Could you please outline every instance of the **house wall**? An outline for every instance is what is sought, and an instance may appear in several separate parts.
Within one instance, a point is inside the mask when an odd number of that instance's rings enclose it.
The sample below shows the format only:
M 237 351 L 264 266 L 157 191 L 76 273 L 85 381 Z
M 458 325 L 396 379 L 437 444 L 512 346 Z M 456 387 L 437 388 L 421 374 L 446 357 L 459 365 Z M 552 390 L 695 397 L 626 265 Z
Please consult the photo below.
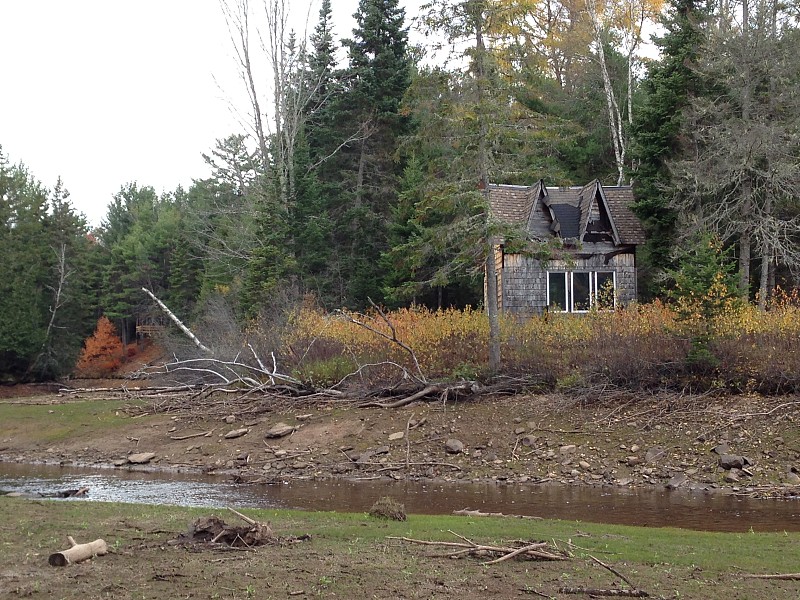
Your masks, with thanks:
M 540 314 L 547 308 L 547 271 L 615 271 L 617 302 L 622 305 L 628 304 L 637 298 L 635 255 L 631 253 L 614 255 L 606 265 L 603 255 L 596 255 L 586 258 L 574 258 L 569 261 L 561 260 L 551 260 L 544 263 L 536 259 L 517 254 L 505 254 L 503 262 L 502 274 L 500 279 L 503 312 L 524 316 Z

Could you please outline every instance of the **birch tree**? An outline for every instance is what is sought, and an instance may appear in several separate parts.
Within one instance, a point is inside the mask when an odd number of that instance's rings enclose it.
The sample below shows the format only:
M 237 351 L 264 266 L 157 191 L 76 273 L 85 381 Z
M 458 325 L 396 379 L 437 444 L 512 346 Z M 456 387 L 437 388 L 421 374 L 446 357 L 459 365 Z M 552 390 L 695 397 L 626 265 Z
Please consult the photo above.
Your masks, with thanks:
M 617 185 L 622 185 L 625 175 L 628 145 L 625 121 L 630 125 L 633 121 L 633 103 L 634 71 L 636 67 L 635 55 L 642 43 L 642 35 L 645 24 L 650 23 L 660 12 L 664 0 L 585 0 L 585 4 L 592 26 L 594 51 L 598 61 L 603 83 L 609 127 L 618 175 Z M 606 52 L 606 45 L 613 36 L 619 38 L 627 65 L 627 81 L 625 87 L 625 103 L 622 107 L 610 73 Z

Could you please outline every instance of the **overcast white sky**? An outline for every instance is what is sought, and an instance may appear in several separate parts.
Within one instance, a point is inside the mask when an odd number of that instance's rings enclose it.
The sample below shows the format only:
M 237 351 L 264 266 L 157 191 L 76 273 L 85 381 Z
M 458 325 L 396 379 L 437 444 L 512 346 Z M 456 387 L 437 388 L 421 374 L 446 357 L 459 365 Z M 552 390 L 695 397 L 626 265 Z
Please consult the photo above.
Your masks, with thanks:
M 95 225 L 99 224 L 113 195 L 128 181 L 153 186 L 158 192 L 169 191 L 209 174 L 200 154 L 213 148 L 215 140 L 243 130 L 230 110 L 230 101 L 242 96 L 226 26 L 217 0 L 0 0 L 0 144 L 13 165 L 21 162 L 46 186 L 52 188 L 60 175 L 71 195 L 72 204 Z M 358 0 L 332 0 L 337 39 L 350 36 Z M 300 28 L 305 24 L 309 1 L 313 2 L 309 32 L 318 20 L 319 0 L 289 0 Z M 412 0 L 404 4 L 416 7 L 420 2 Z M 407 9 L 407 17 L 415 16 L 415 9 Z

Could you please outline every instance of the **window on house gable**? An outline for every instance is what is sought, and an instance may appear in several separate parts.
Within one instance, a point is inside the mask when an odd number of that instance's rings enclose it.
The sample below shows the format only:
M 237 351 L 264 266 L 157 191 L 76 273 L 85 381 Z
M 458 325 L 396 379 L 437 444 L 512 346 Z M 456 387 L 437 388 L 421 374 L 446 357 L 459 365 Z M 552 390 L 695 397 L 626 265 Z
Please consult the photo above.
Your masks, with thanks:
M 615 274 L 611 271 L 580 271 L 568 272 L 548 272 L 547 304 L 550 310 L 564 312 L 586 312 L 592 308 L 603 310 L 609 310 L 615 308 Z

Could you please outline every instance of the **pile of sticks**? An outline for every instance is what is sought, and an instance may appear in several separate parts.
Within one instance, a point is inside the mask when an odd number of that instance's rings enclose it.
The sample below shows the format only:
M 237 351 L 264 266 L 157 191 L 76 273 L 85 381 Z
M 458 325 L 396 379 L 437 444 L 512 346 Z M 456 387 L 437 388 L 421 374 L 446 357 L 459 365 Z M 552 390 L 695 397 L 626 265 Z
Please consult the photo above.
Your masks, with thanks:
M 514 542 L 513 545 L 501 546 L 476 543 L 452 531 L 448 532 L 460 539 L 460 542 L 435 541 L 429 541 L 403 537 L 388 537 L 392 539 L 415 544 L 443 547 L 449 549 L 446 553 L 438 556 L 453 558 L 461 558 L 466 556 L 482 558 L 490 558 L 481 564 L 485 566 L 496 564 L 514 558 L 526 558 L 536 560 L 563 561 L 569 560 L 557 550 L 552 550 L 548 542 Z

